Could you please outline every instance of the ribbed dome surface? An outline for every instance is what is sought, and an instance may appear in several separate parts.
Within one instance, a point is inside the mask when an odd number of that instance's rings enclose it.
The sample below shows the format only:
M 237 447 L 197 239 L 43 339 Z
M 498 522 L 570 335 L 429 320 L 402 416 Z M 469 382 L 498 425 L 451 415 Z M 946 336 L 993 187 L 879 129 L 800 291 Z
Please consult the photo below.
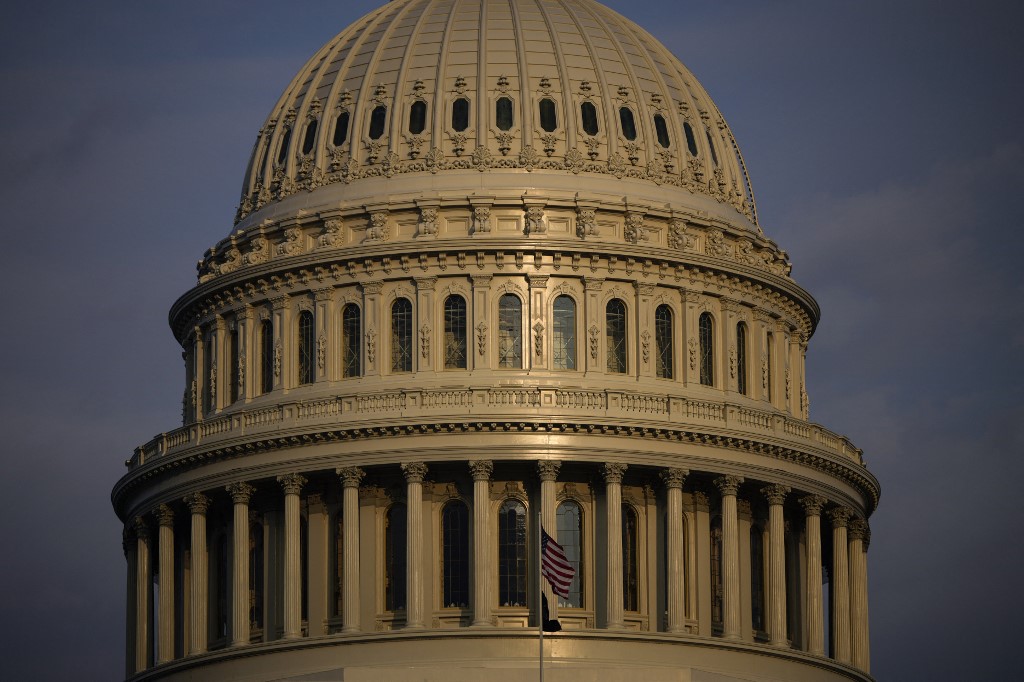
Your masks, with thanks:
M 389 178 L 388 192 L 402 192 L 405 180 L 422 187 L 424 174 L 483 172 L 494 180 L 475 180 L 479 184 L 545 184 L 540 178 L 523 179 L 523 173 L 585 177 L 601 176 L 609 188 L 665 204 L 676 202 L 719 215 L 738 226 L 757 231 L 752 192 L 733 136 L 711 99 L 689 71 L 668 50 L 637 25 L 591 0 L 393 0 L 348 27 L 314 55 L 289 85 L 261 129 L 247 173 L 237 220 L 249 225 L 270 214 L 260 209 L 300 195 L 287 204 L 307 211 L 361 194 L 352 185 L 366 178 Z

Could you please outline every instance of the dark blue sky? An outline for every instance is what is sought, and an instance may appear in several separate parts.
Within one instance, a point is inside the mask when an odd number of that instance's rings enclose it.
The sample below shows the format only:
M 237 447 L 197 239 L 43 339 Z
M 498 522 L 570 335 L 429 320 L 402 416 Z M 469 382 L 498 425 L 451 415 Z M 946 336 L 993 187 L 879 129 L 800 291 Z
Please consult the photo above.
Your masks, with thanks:
M 1018 36 L 1024 13 L 1019 3 L 922 1 L 634 2 L 607 2 L 652 32 L 686 63 L 709 91 L 735 132 L 752 176 L 763 227 L 793 257 L 795 279 L 817 297 L 824 315 L 808 356 L 812 418 L 856 441 L 884 489 L 869 555 L 873 669 L 880 680 L 998 680 L 1018 677 L 1016 651 L 1024 602 L 1020 491 L 1024 470 L 1024 281 L 1020 273 L 1024 187 L 1024 41 Z M 6 7 L 0 33 L 0 275 L 6 295 L 0 357 L 2 434 L 0 583 L 8 589 L 0 603 L 1 677 L 8 679 L 115 679 L 123 673 L 124 558 L 108 495 L 133 447 L 180 422 L 181 354 L 165 323 L 172 300 L 195 283 L 194 261 L 230 230 L 247 155 L 266 114 L 294 73 L 321 44 L 379 2 L 278 2 L 76 3 L 41 0 Z

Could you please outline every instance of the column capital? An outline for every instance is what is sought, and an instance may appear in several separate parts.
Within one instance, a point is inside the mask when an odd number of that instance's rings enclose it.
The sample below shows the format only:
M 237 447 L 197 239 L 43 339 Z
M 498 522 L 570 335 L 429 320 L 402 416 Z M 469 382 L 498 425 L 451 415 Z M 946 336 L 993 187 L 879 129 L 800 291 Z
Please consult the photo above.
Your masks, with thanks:
M 421 483 L 427 473 L 427 465 L 423 462 L 409 462 L 400 464 L 402 471 L 406 479 L 407 483 Z
M 791 487 L 780 484 L 772 484 L 761 488 L 760 492 L 768 501 L 770 505 L 783 505 L 785 498 L 791 491 Z
M 142 516 L 136 516 L 132 522 L 132 529 L 136 538 L 138 539 L 147 540 L 150 536 L 150 531 L 149 526 Z
M 168 504 L 162 504 L 158 506 L 155 514 L 159 524 L 162 527 L 173 527 L 174 517 L 174 511 Z
M 679 468 L 670 468 L 661 471 L 659 474 L 666 488 L 671 489 L 681 489 L 689 472 L 687 469 Z
M 336 474 L 341 479 L 343 488 L 358 488 L 365 475 L 365 471 L 358 467 L 336 468 Z
M 725 475 L 715 478 L 713 482 L 723 496 L 737 496 L 739 486 L 745 481 L 742 477 L 731 475 Z
M 182 502 L 185 503 L 193 514 L 206 514 L 209 508 L 210 502 L 210 498 L 199 492 L 195 492 L 182 497 Z
M 493 462 L 490 460 L 472 460 L 468 462 L 471 474 L 474 481 L 488 481 L 493 471 Z
M 277 480 L 281 485 L 286 495 L 291 494 L 298 495 L 301 491 L 302 487 L 308 482 L 306 478 L 300 474 L 296 473 L 278 475 Z
M 863 519 L 859 518 L 853 518 L 848 525 L 848 538 L 851 540 L 864 540 L 868 537 L 869 530 L 867 522 Z
M 608 462 L 603 465 L 602 471 L 605 481 L 610 484 L 612 483 L 621 484 L 624 474 L 628 467 L 626 463 Z
M 853 515 L 853 511 L 851 508 L 844 506 L 837 506 L 827 511 L 826 513 L 830 520 L 833 528 L 847 527 L 848 521 Z
M 557 460 L 541 460 L 537 462 L 537 467 L 539 475 L 541 481 L 556 481 L 561 466 L 561 462 Z
M 231 495 L 232 499 L 235 504 L 248 504 L 252 495 L 255 491 L 255 488 L 247 483 L 239 481 L 229 484 L 224 489 Z
M 288 295 L 281 295 L 283 296 L 278 296 L 271 299 L 271 305 L 273 310 L 282 310 L 288 307 L 290 298 Z
M 822 510 L 828 501 L 826 498 L 820 495 L 808 495 L 799 499 L 799 503 L 804 509 L 807 516 L 820 516 Z

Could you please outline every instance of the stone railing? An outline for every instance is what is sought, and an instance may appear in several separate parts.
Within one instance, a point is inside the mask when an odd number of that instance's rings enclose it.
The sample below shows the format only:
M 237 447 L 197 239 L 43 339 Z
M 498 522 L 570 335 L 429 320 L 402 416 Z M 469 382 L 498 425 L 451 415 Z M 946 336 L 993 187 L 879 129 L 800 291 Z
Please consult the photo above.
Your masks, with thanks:
M 201 445 L 272 434 L 285 427 L 289 432 L 322 427 L 369 427 L 380 421 L 485 418 L 526 418 L 548 422 L 582 419 L 624 421 L 654 427 L 712 429 L 732 435 L 774 439 L 829 452 L 862 465 L 861 451 L 846 438 L 817 425 L 778 412 L 725 401 L 696 400 L 679 395 L 610 390 L 563 389 L 555 387 L 489 387 L 485 388 L 402 390 L 333 396 L 238 411 L 197 422 L 160 435 L 137 449 L 127 464 L 131 469 L 159 457 L 176 454 Z

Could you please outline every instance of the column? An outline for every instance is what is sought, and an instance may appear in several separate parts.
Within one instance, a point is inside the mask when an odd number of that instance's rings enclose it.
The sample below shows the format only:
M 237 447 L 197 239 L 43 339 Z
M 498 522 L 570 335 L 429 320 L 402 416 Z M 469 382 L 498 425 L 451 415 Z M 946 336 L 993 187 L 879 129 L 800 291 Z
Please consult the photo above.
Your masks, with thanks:
M 126 523 L 122 531 L 122 543 L 127 565 L 126 578 L 126 607 L 125 616 L 126 634 L 125 645 L 125 678 L 131 677 L 135 671 L 136 605 L 137 539 L 131 525 Z
M 190 559 L 191 567 L 191 608 L 190 639 L 188 646 L 188 654 L 198 654 L 206 651 L 208 639 L 207 627 L 208 621 L 208 558 L 206 516 L 210 502 L 209 498 L 197 492 L 184 497 L 183 501 L 189 508 L 191 515 Z
M 473 627 L 491 627 L 491 610 L 492 596 L 490 586 L 491 569 L 490 535 L 490 477 L 493 471 L 493 462 L 489 460 L 476 460 L 468 462 L 473 480 L 473 499 L 474 509 L 473 524 L 474 568 Z
M 136 539 L 136 593 L 135 597 L 136 611 L 135 672 L 141 672 L 149 666 L 150 635 L 150 620 L 149 616 L 150 596 L 150 591 L 152 579 L 150 568 L 150 533 L 149 528 L 142 517 L 136 517 L 134 524 Z
M 787 629 L 787 609 L 784 517 L 783 502 L 791 490 L 787 485 L 775 484 L 760 489 L 769 504 L 769 592 L 768 596 L 769 606 L 769 623 L 770 645 L 788 648 Z
M 853 512 L 849 507 L 836 507 L 827 512 L 833 527 L 833 568 L 831 578 L 832 602 L 832 636 L 834 644 L 833 654 L 836 661 L 850 664 L 850 609 L 847 534 L 847 523 Z
M 741 620 L 738 523 L 737 496 L 739 485 L 743 483 L 743 478 L 736 476 L 723 476 L 713 480 L 721 494 L 722 532 L 723 594 L 723 637 L 727 639 L 741 639 Z
M 867 608 L 864 541 L 867 534 L 867 522 L 859 518 L 851 521 L 848 526 L 848 541 L 850 592 L 851 630 L 851 655 L 854 666 L 868 672 L 867 637 Z
M 824 656 L 824 624 L 822 590 L 822 556 L 820 530 L 820 514 L 827 501 L 824 497 L 817 495 L 808 495 L 799 500 L 805 511 L 806 547 L 806 609 L 807 651 L 812 654 Z
M 538 474 L 541 482 L 540 487 L 540 516 L 542 526 L 547 533 L 557 541 L 556 505 L 555 482 L 562 463 L 556 460 L 539 460 L 537 464 Z M 541 592 L 548 597 L 549 619 L 557 619 L 558 607 L 558 599 L 546 580 L 541 579 Z M 541 603 L 538 595 L 538 614 L 541 614 Z
M 284 626 L 283 639 L 301 638 L 301 596 L 300 517 L 300 491 L 308 480 L 300 474 L 288 474 L 277 477 L 277 481 L 281 484 L 284 491 L 285 540 L 284 555 L 284 580 L 283 611 Z
M 159 530 L 158 548 L 159 556 L 159 583 L 158 626 L 159 630 L 157 663 L 170 662 L 174 657 L 174 531 L 173 526 L 174 516 L 173 511 L 166 503 L 158 507 L 157 515 Z
M 667 491 L 667 574 L 666 578 L 668 617 L 667 630 L 671 633 L 685 632 L 685 583 L 683 533 L 682 487 L 689 472 L 685 469 L 672 468 L 660 472 Z
M 343 492 L 342 512 L 343 528 L 343 575 L 342 616 L 344 633 L 358 633 L 360 629 L 360 611 L 359 566 L 360 558 L 358 489 L 365 472 L 356 466 L 336 470 L 342 482 Z
M 400 465 L 407 482 L 407 586 L 406 629 L 420 629 L 424 628 L 423 603 L 423 581 L 424 577 L 423 554 L 422 485 L 423 480 L 427 472 L 427 465 L 422 462 L 411 462 Z
M 250 534 L 249 529 L 249 502 L 256 488 L 244 482 L 236 482 L 226 486 L 227 492 L 231 495 L 233 503 L 233 537 L 231 633 L 232 637 L 231 646 L 238 646 L 248 644 L 250 639 L 250 623 L 249 602 L 250 598 L 249 569 Z
M 607 568 L 606 573 L 607 607 L 606 629 L 621 629 L 624 625 L 623 564 L 622 533 L 621 523 L 622 514 L 621 482 L 628 465 L 622 463 L 606 463 L 602 469 L 606 483 Z

